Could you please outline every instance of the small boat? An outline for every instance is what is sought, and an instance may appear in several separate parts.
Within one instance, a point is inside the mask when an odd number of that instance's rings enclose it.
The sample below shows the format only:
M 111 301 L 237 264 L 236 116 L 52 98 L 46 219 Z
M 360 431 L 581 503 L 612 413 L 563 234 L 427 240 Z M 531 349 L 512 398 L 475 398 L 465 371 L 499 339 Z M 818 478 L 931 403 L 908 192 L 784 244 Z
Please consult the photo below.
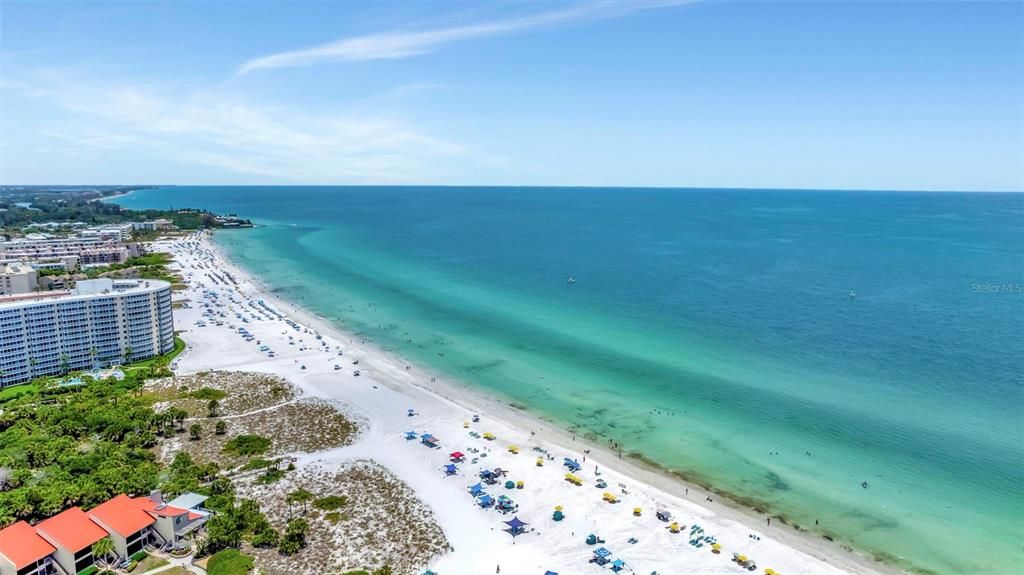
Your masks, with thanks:
M 568 284 L 572 284 L 576 282 L 575 278 L 574 278 L 571 276 L 569 276 L 567 280 L 567 281 Z
M 851 289 L 849 293 L 849 298 L 852 298 L 850 299 L 857 297 L 857 295 L 855 291 Z

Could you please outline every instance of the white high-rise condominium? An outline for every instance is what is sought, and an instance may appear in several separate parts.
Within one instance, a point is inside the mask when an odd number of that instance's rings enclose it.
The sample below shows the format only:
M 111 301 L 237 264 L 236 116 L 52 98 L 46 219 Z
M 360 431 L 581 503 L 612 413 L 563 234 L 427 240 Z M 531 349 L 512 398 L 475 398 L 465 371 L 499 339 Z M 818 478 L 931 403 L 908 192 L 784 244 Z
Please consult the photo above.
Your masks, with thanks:
M 148 358 L 170 352 L 174 346 L 173 317 L 171 302 L 171 284 L 156 280 L 121 280 L 99 279 L 79 282 L 73 291 L 45 293 L 0 298 L 0 383 L 4 386 L 20 383 L 42 376 Z

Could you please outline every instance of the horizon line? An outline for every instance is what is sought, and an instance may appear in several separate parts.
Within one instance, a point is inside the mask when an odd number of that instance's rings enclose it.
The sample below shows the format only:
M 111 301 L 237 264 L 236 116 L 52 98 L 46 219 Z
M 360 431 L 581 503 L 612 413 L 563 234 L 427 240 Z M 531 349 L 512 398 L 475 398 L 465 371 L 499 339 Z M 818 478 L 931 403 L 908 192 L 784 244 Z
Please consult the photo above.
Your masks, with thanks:
M 28 188 L 63 187 L 144 187 L 157 188 L 180 187 L 296 187 L 312 188 L 321 187 L 377 188 L 554 188 L 581 189 L 638 189 L 667 190 L 742 191 L 766 191 L 849 192 L 880 193 L 1024 193 L 1024 189 L 1011 190 L 957 189 L 937 189 L 905 188 L 898 189 L 872 188 L 780 187 L 681 186 L 661 185 L 589 185 L 527 184 L 522 185 L 512 184 L 255 184 L 251 183 L 237 184 L 193 183 L 179 184 L 143 183 L 127 184 L 95 184 L 74 183 L 70 184 L 0 184 L 0 189 L 17 187 Z

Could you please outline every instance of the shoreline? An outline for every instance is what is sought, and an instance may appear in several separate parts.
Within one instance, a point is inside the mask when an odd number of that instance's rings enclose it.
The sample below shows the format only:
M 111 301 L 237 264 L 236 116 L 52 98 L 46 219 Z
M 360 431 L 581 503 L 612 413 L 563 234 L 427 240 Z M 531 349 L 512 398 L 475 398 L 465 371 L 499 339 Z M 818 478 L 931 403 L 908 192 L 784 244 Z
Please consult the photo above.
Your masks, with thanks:
M 321 334 L 352 343 L 359 339 L 361 347 L 371 349 L 376 358 L 385 359 L 392 368 L 400 370 L 402 365 L 410 366 L 419 377 L 407 377 L 407 381 L 397 382 L 381 378 L 381 383 L 401 392 L 401 386 L 409 385 L 471 412 L 486 413 L 489 419 L 496 418 L 516 428 L 536 433 L 534 440 L 574 452 L 590 452 L 586 457 L 606 468 L 611 468 L 634 480 L 708 510 L 719 516 L 741 523 L 758 534 L 767 516 L 758 508 L 760 502 L 724 492 L 677 471 L 659 466 L 637 453 L 622 452 L 621 456 L 603 444 L 574 436 L 571 430 L 563 428 L 556 423 L 532 414 L 509 401 L 484 393 L 445 375 L 381 349 L 373 342 L 359 338 L 325 319 L 280 295 L 258 277 L 231 260 L 222 248 L 207 234 L 202 241 L 224 264 L 224 268 L 237 278 L 252 283 L 265 301 Z M 784 515 L 771 515 L 778 525 L 769 529 L 772 538 L 796 550 L 850 573 L 894 574 L 907 572 L 898 566 L 881 561 L 849 547 L 835 538 L 829 539 L 827 533 L 819 533 L 790 525 Z

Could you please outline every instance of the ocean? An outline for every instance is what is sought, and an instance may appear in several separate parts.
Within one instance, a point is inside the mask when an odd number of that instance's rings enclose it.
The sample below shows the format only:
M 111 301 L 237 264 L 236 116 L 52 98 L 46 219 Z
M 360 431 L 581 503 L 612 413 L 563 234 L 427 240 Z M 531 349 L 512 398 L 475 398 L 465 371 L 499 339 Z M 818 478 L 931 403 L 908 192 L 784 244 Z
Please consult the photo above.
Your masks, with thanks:
M 967 574 L 1019 573 L 1024 545 L 1024 194 L 589 188 L 389 187 L 238 187 L 194 186 L 143 190 L 114 201 L 131 208 L 198 207 L 254 219 L 254 229 L 218 231 L 214 239 L 240 265 L 259 275 L 278 294 L 383 347 L 596 441 L 612 444 L 800 526 L 897 564 L 927 572 Z

